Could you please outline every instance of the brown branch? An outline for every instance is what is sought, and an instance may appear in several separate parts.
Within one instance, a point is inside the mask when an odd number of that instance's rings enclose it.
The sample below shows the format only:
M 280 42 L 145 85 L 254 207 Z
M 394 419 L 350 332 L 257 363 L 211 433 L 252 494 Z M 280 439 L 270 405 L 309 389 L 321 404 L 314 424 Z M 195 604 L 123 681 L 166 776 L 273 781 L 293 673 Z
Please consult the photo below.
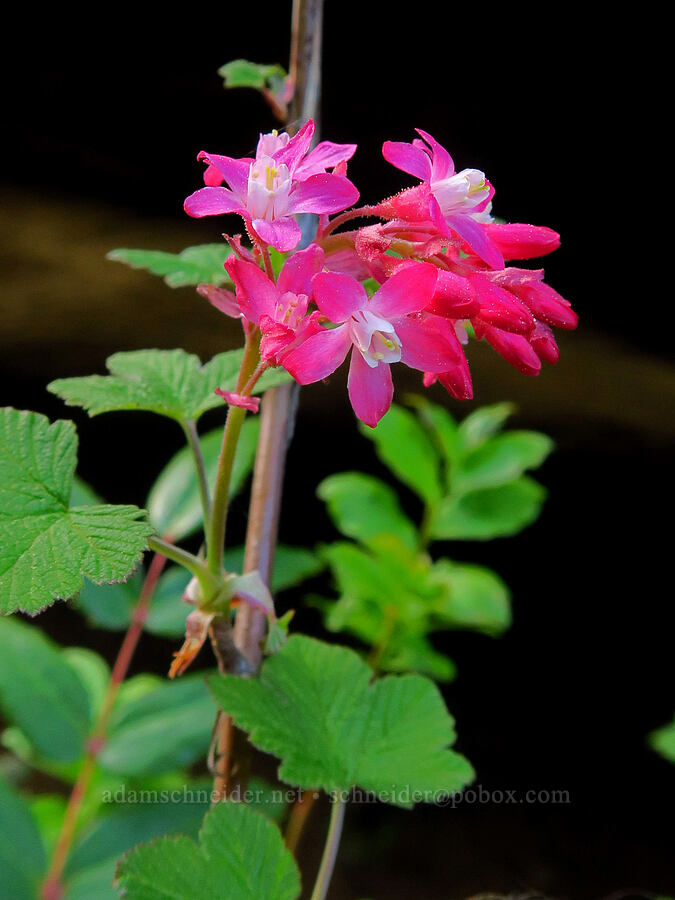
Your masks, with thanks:
M 270 581 L 277 538 L 287 448 L 292 435 L 299 388 L 295 383 L 267 390 L 261 405 L 261 426 L 253 477 L 244 563 L 244 572 L 258 570 L 266 584 Z M 294 96 L 289 109 L 289 131 L 311 117 L 318 126 L 321 77 L 321 42 L 323 11 L 323 0 L 294 0 L 292 23 L 290 75 L 295 86 Z M 228 792 L 237 756 L 240 776 L 247 770 L 249 753 L 227 715 L 218 715 L 214 731 L 214 795 L 216 799 L 224 798 Z M 242 603 L 237 611 L 234 629 L 234 643 L 241 654 L 257 671 L 262 659 L 262 644 L 266 628 L 265 613 Z M 300 247 L 313 239 L 316 230 L 314 216 L 302 216 L 303 239 Z

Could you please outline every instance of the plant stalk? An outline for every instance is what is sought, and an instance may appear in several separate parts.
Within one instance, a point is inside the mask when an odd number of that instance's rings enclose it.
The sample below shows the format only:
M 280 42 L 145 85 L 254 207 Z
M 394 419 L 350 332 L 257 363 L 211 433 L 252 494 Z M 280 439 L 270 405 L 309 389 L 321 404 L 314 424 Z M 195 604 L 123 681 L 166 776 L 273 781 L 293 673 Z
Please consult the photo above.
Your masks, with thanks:
M 110 719 L 120 687 L 125 678 L 143 630 L 153 593 L 160 575 L 167 561 L 165 556 L 156 553 L 151 562 L 128 629 L 118 653 L 95 726 L 89 739 L 87 753 L 70 795 L 59 836 L 41 892 L 42 900 L 59 900 L 63 895 L 62 875 L 75 834 L 80 811 L 97 764 L 97 760 L 103 749 Z
M 310 900 L 325 900 L 332 876 L 337 855 L 342 831 L 346 806 L 346 800 L 337 797 L 332 800 L 329 828 L 323 854 L 316 882 Z

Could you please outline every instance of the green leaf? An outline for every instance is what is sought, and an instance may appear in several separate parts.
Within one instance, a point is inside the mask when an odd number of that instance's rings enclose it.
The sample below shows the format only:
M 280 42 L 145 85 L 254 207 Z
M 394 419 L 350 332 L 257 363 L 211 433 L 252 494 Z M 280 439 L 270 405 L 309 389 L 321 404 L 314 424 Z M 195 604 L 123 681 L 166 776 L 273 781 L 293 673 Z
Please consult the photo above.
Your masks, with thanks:
M 652 748 L 670 762 L 675 763 L 675 719 L 669 724 L 661 727 L 651 732 L 649 736 L 649 743 Z
M 371 683 L 372 671 L 353 651 L 294 634 L 278 653 L 266 659 L 257 680 L 218 675 L 209 681 L 214 697 L 240 728 L 247 730 L 254 745 L 281 758 L 280 779 L 305 788 L 323 787 L 327 791 L 344 791 L 356 786 L 375 793 L 382 800 L 407 808 L 419 800 L 431 801 L 441 793 L 457 792 L 474 777 L 468 761 L 447 748 L 455 739 L 453 722 L 436 687 L 429 681 L 417 675 L 391 676 Z
M 503 632 L 511 623 L 510 594 L 505 584 L 494 572 L 481 566 L 455 563 L 445 559 L 437 562 L 432 566 L 431 581 L 439 586 L 439 595 L 433 605 L 433 616 L 442 627 L 470 628 L 496 634 Z
M 519 477 L 527 470 L 538 468 L 544 461 L 553 449 L 553 441 L 545 435 L 532 431 L 509 431 L 486 441 L 466 454 L 453 475 L 453 489 L 464 492 L 502 485 Z
M 191 579 L 191 575 L 179 566 L 173 566 L 160 577 L 152 597 L 149 611 L 144 627 L 147 632 L 163 637 L 172 638 L 183 638 L 185 631 L 185 620 L 192 607 L 182 602 L 182 598 Z
M 160 534 L 169 535 L 174 542 L 181 540 L 195 532 L 202 524 L 202 509 L 195 463 L 189 448 L 185 447 L 176 454 L 162 471 L 153 486 L 148 497 L 147 504 L 150 520 Z M 230 497 L 235 496 L 241 489 L 253 466 L 259 433 L 259 419 L 249 417 L 243 423 L 234 461 L 230 489 Z M 200 445 L 211 493 L 214 489 L 219 457 L 223 436 L 223 427 L 211 431 L 200 439 Z
M 50 857 L 54 851 L 62 826 L 67 804 L 65 797 L 59 794 L 42 794 L 31 797 L 29 801 L 30 813 L 39 830 L 44 848 Z M 0 872 L 3 867 L 0 862 Z M 0 884 L 3 878 L 0 874 Z
M 358 472 L 346 472 L 330 476 L 318 485 L 317 494 L 327 505 L 328 511 L 335 525 L 344 535 L 367 543 L 369 538 L 383 534 L 394 534 L 411 550 L 417 546 L 417 530 L 401 509 L 395 491 L 377 478 Z
M 432 525 L 432 537 L 438 539 L 452 539 L 483 540 L 516 534 L 538 518 L 546 495 L 545 489 L 529 477 L 522 477 L 504 485 L 445 498 L 438 506 Z
M 438 445 L 447 464 L 453 464 L 460 456 L 463 450 L 464 442 L 458 426 L 450 412 L 442 406 L 432 403 L 425 397 L 413 395 L 406 399 L 416 407 L 420 419 L 428 426 L 432 437 Z
M 412 672 L 432 678 L 437 681 L 446 682 L 453 681 L 457 674 L 457 667 L 450 658 L 434 649 L 429 640 L 424 634 L 418 634 L 408 631 L 400 635 L 398 639 L 390 644 L 380 663 L 380 668 L 389 672 L 398 673 Z
M 455 666 L 448 658 L 434 650 L 425 635 L 433 628 L 432 615 L 433 601 L 438 592 L 437 586 L 430 583 L 431 564 L 426 556 L 412 554 L 394 538 L 379 536 L 367 552 L 350 543 L 337 542 L 322 550 L 331 567 L 341 593 L 337 601 L 320 604 L 327 628 L 332 631 L 346 631 L 355 635 L 366 644 L 376 649 L 379 670 L 395 672 L 411 671 L 448 681 L 455 676 Z
M 166 838 L 138 847 L 122 859 L 117 870 L 117 885 L 121 896 L 128 900 L 245 900 L 296 900 L 300 894 L 300 877 L 291 853 L 285 848 L 279 829 L 261 814 L 243 804 L 233 803 L 219 803 L 206 815 L 197 846 L 190 838 Z
M 296 547 L 280 544 L 275 548 L 274 566 L 269 589 L 275 594 L 296 586 L 322 571 L 324 567 L 324 563 L 321 557 L 315 552 Z M 225 569 L 230 572 L 239 572 L 243 571 L 244 547 L 236 547 L 225 551 Z
M 80 679 L 59 649 L 41 633 L 38 628 L 15 619 L 0 618 L 0 704 L 7 718 L 19 727 L 39 753 L 48 759 L 63 762 L 75 761 L 83 755 L 85 741 L 91 725 L 90 698 Z
M 39 884 L 44 875 L 47 863 L 45 851 L 38 828 L 28 806 L 22 798 L 9 789 L 4 780 L 0 777 L 0 833 L 4 837 L 0 844 L 0 884 L 3 896 L 9 900 L 34 900 L 38 895 Z
M 111 719 L 108 739 L 100 757 L 100 765 L 108 771 L 117 774 L 131 776 L 157 775 L 175 768 L 189 765 L 205 754 L 208 748 L 213 721 L 213 705 L 201 675 L 185 676 L 178 681 L 164 683 L 151 692 L 116 708 Z
M 74 602 L 75 607 L 81 611 L 92 626 L 112 630 L 123 631 L 129 627 L 132 613 L 138 601 L 144 578 L 143 571 L 138 571 L 127 581 L 109 585 L 96 585 L 87 580 Z
M 212 783 L 185 784 L 185 790 L 131 788 L 123 790 L 126 797 L 136 795 L 137 802 L 111 805 L 104 815 L 91 824 L 79 837 L 68 859 L 65 875 L 69 879 L 76 873 L 98 866 L 107 861 L 113 862 L 137 844 L 165 835 L 182 834 L 196 837 L 205 814 L 209 809 L 212 792 Z M 112 884 L 113 866 L 108 884 Z
M 216 388 L 234 389 L 244 351 L 231 351 L 218 355 L 202 367 L 198 357 L 181 350 L 162 350 L 152 349 L 117 353 L 108 358 L 106 364 L 110 375 L 102 376 L 98 375 L 61 379 L 52 382 L 47 388 L 71 406 L 82 406 L 91 417 L 106 412 L 124 410 L 141 410 L 154 412 L 174 419 L 182 424 L 190 420 L 196 421 L 205 411 L 223 405 L 222 399 L 215 394 Z
M 506 421 L 513 413 L 515 409 L 513 404 L 506 402 L 480 407 L 465 417 L 459 425 L 459 429 L 464 446 L 468 450 L 478 446 L 498 432 Z
M 243 59 L 239 59 L 228 62 L 219 69 L 218 73 L 224 80 L 224 86 L 229 89 L 233 88 L 248 87 L 260 90 L 271 88 L 275 89 L 279 81 L 284 79 L 287 74 L 283 67 L 277 64 L 259 64 Z
M 173 419 L 183 426 L 189 421 L 196 421 L 208 410 L 224 406 L 223 400 L 215 393 L 216 388 L 234 391 L 243 356 L 243 350 L 234 350 L 219 354 L 203 365 L 197 356 L 180 349 L 170 350 L 149 349 L 112 354 L 106 363 L 110 375 L 97 375 L 59 379 L 48 385 L 48 389 L 71 406 L 81 406 L 92 416 L 111 411 L 132 410 L 150 411 Z M 253 393 L 260 393 L 268 388 L 292 380 L 284 369 L 268 369 L 255 386 Z
M 134 506 L 96 505 L 69 508 L 77 450 L 77 436 L 73 422 L 59 421 L 52 424 L 43 415 L 6 408 L 0 410 L 0 613 L 22 610 L 34 614 L 57 599 L 70 597 L 81 589 L 84 575 L 97 583 L 116 581 L 126 577 L 139 563 L 153 529 L 148 523 L 138 519 L 146 513 Z
M 398 479 L 414 491 L 427 503 L 433 503 L 440 497 L 442 492 L 439 459 L 435 448 L 424 429 L 413 414 L 408 410 L 394 404 L 374 429 L 365 426 L 361 426 L 361 432 L 375 443 L 376 451 L 383 463 L 388 466 Z
M 85 688 L 89 698 L 90 722 L 94 722 L 100 709 L 107 690 L 111 674 L 107 663 L 99 654 L 87 648 L 81 647 L 72 647 L 61 650 L 61 656 L 74 671 Z
M 189 247 L 178 253 L 153 250 L 121 248 L 108 252 L 107 259 L 124 263 L 134 269 L 143 269 L 162 277 L 167 285 L 173 288 L 204 283 L 220 285 L 230 280 L 223 265 L 232 252 L 231 248 L 224 242 L 220 244 L 208 244 Z

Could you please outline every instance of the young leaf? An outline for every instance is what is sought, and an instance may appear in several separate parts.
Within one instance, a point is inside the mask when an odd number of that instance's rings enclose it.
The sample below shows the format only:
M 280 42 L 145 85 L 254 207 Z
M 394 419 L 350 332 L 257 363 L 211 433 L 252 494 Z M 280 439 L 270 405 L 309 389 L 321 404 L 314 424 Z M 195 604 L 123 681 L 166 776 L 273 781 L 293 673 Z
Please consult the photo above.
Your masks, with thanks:
M 442 682 L 453 681 L 457 674 L 457 667 L 450 658 L 434 649 L 429 640 L 424 634 L 416 634 L 410 631 L 406 631 L 394 642 L 390 645 L 379 667 L 393 673 L 414 672 Z
M 529 477 L 521 477 L 504 485 L 445 498 L 438 506 L 432 525 L 432 537 L 436 539 L 451 539 L 484 540 L 516 534 L 537 519 L 546 495 L 545 489 Z
M 318 485 L 317 494 L 327 505 L 328 512 L 337 528 L 346 536 L 367 543 L 369 538 L 383 534 L 394 534 L 411 550 L 417 546 L 417 530 L 401 509 L 395 491 L 377 478 L 358 472 L 346 472 L 330 476 Z
M 23 799 L 11 790 L 2 778 L 0 778 L 0 833 L 4 837 L 0 844 L 0 884 L 3 896 L 10 900 L 33 900 L 38 896 L 39 884 L 44 875 L 47 863 L 45 851 L 38 828 L 28 806 Z
M 459 429 L 464 445 L 467 450 L 478 446 L 498 432 L 509 417 L 513 414 L 515 407 L 510 403 L 503 402 L 497 404 L 480 407 L 465 417 L 459 425 Z
M 82 406 L 91 417 L 109 411 L 132 410 L 150 411 L 173 419 L 183 425 L 190 420 L 196 422 L 206 411 L 223 405 L 223 401 L 215 392 L 216 388 L 234 391 L 243 356 L 243 350 L 234 350 L 219 354 L 202 366 L 197 356 L 180 349 L 170 350 L 151 349 L 117 353 L 108 358 L 106 364 L 110 374 L 59 379 L 48 385 L 48 389 L 71 406 Z M 282 369 L 271 369 L 264 373 L 253 391 L 258 394 L 270 387 L 290 380 L 290 376 Z
M 273 86 L 277 79 L 282 79 L 287 75 L 282 66 L 275 64 L 259 64 L 243 59 L 237 59 L 224 64 L 217 72 L 224 80 L 224 87 L 229 88 L 248 87 L 260 90 Z
M 148 497 L 147 504 L 150 520 L 160 534 L 170 535 L 174 541 L 179 541 L 195 532 L 202 525 L 202 510 L 195 464 L 190 451 L 186 446 L 172 458 L 156 480 Z M 259 431 L 259 419 L 249 418 L 243 422 L 234 462 L 230 487 L 230 497 L 235 496 L 241 489 L 253 466 Z M 223 434 L 222 426 L 200 438 L 200 445 L 209 484 L 212 491 L 214 486 Z
M 163 683 L 152 692 L 118 707 L 113 714 L 110 725 L 109 737 L 100 757 L 100 765 L 109 772 L 130 776 L 155 775 L 191 764 L 208 750 L 213 716 L 213 703 L 207 692 L 202 675 L 184 676 L 179 681 Z
M 525 471 L 537 468 L 541 465 L 553 449 L 553 441 L 545 435 L 532 431 L 519 431 L 513 430 L 489 439 L 463 456 L 452 477 L 453 490 L 464 492 L 499 486 L 520 477 Z
M 231 248 L 224 242 L 220 244 L 208 244 L 189 247 L 178 253 L 151 250 L 122 248 L 111 251 L 107 254 L 107 259 L 124 263 L 134 269 L 143 269 L 164 278 L 165 283 L 173 288 L 204 283 L 220 285 L 229 280 L 223 264 L 232 253 Z
M 432 437 L 438 445 L 447 464 L 452 465 L 459 457 L 463 450 L 464 442 L 458 426 L 449 410 L 437 404 L 431 403 L 426 397 L 415 395 L 408 397 L 408 402 L 416 407 L 419 417 L 429 428 Z
M 67 598 L 81 590 L 84 575 L 97 583 L 117 581 L 126 577 L 136 568 L 147 545 L 147 538 L 155 530 L 140 517 L 146 513 L 134 506 L 95 505 L 69 508 L 77 450 L 77 436 L 73 422 L 59 421 L 52 424 L 43 415 L 6 408 L 0 411 L 0 613 L 20 610 L 35 614 L 55 600 Z
M 80 679 L 59 649 L 41 633 L 37 627 L 14 619 L 0 618 L 0 704 L 7 718 L 19 727 L 42 756 L 58 762 L 72 762 L 83 756 L 85 740 L 91 727 L 90 698 Z
M 434 503 L 442 494 L 439 459 L 435 448 L 421 424 L 410 411 L 394 404 L 374 429 L 363 426 L 361 432 L 375 443 L 377 453 L 384 464 L 388 466 L 398 479 L 414 491 L 427 503 Z
M 279 829 L 261 814 L 242 803 L 218 803 L 207 815 L 200 833 L 198 845 L 186 837 L 166 838 L 138 847 L 123 857 L 118 867 L 116 879 L 120 896 L 128 900 L 247 900 L 297 900 L 300 894 L 300 877 L 291 853 L 285 848 Z
M 503 632 L 511 624 L 510 595 L 508 589 L 504 583 L 494 572 L 481 566 L 455 563 L 443 558 L 432 566 L 430 581 L 438 585 L 439 593 L 433 604 L 432 613 L 438 627 L 470 628 L 496 634 Z
M 455 741 L 453 722 L 435 685 L 418 675 L 390 676 L 371 684 L 372 670 L 353 651 L 294 634 L 280 651 L 264 662 L 259 679 L 216 676 L 209 681 L 213 695 L 238 726 L 248 731 L 253 744 L 282 758 L 279 775 L 282 780 L 301 787 L 343 791 L 355 786 L 374 792 L 381 800 L 403 807 L 462 789 L 474 776 L 470 764 L 461 756 L 447 748 Z

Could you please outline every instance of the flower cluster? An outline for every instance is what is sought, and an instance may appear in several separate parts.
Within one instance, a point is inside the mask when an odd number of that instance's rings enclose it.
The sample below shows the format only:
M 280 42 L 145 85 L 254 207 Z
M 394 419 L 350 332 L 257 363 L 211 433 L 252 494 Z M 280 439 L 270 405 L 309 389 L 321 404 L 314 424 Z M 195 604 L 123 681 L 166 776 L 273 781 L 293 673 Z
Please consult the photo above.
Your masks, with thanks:
M 357 146 L 323 141 L 311 150 L 314 124 L 310 121 L 293 137 L 275 132 L 260 136 L 255 158 L 235 159 L 202 152 L 205 186 L 186 199 L 185 208 L 192 217 L 235 212 L 242 216 L 254 247 L 251 253 L 236 239 L 229 239 L 235 253 L 225 263 L 237 294 L 205 285 L 199 291 L 224 313 L 243 317 L 246 333 L 259 335 L 262 365 L 283 366 L 301 385 L 323 380 L 350 356 L 348 390 L 353 409 L 361 420 L 373 428 L 390 407 L 393 395 L 391 363 L 401 362 L 422 372 L 427 386 L 438 380 L 459 401 L 474 395 L 464 347 L 472 335 L 489 343 L 503 358 L 528 376 L 537 375 L 543 362 L 556 363 L 560 354 L 551 327 L 574 329 L 577 319 L 568 302 L 544 282 L 544 270 L 507 266 L 505 260 L 527 260 L 550 253 L 560 245 L 557 233 L 546 227 L 494 223 L 491 212 L 494 189 L 481 170 L 467 168 L 457 173 L 449 153 L 424 130 L 410 143 L 384 142 L 384 159 L 421 182 L 374 206 L 348 210 L 360 196 L 345 172 Z M 288 256 L 276 280 L 270 267 L 269 246 L 283 252 L 294 251 L 302 235 L 294 217 L 298 212 L 320 215 L 315 242 Z M 375 216 L 380 222 L 351 230 L 335 231 L 354 218 Z

